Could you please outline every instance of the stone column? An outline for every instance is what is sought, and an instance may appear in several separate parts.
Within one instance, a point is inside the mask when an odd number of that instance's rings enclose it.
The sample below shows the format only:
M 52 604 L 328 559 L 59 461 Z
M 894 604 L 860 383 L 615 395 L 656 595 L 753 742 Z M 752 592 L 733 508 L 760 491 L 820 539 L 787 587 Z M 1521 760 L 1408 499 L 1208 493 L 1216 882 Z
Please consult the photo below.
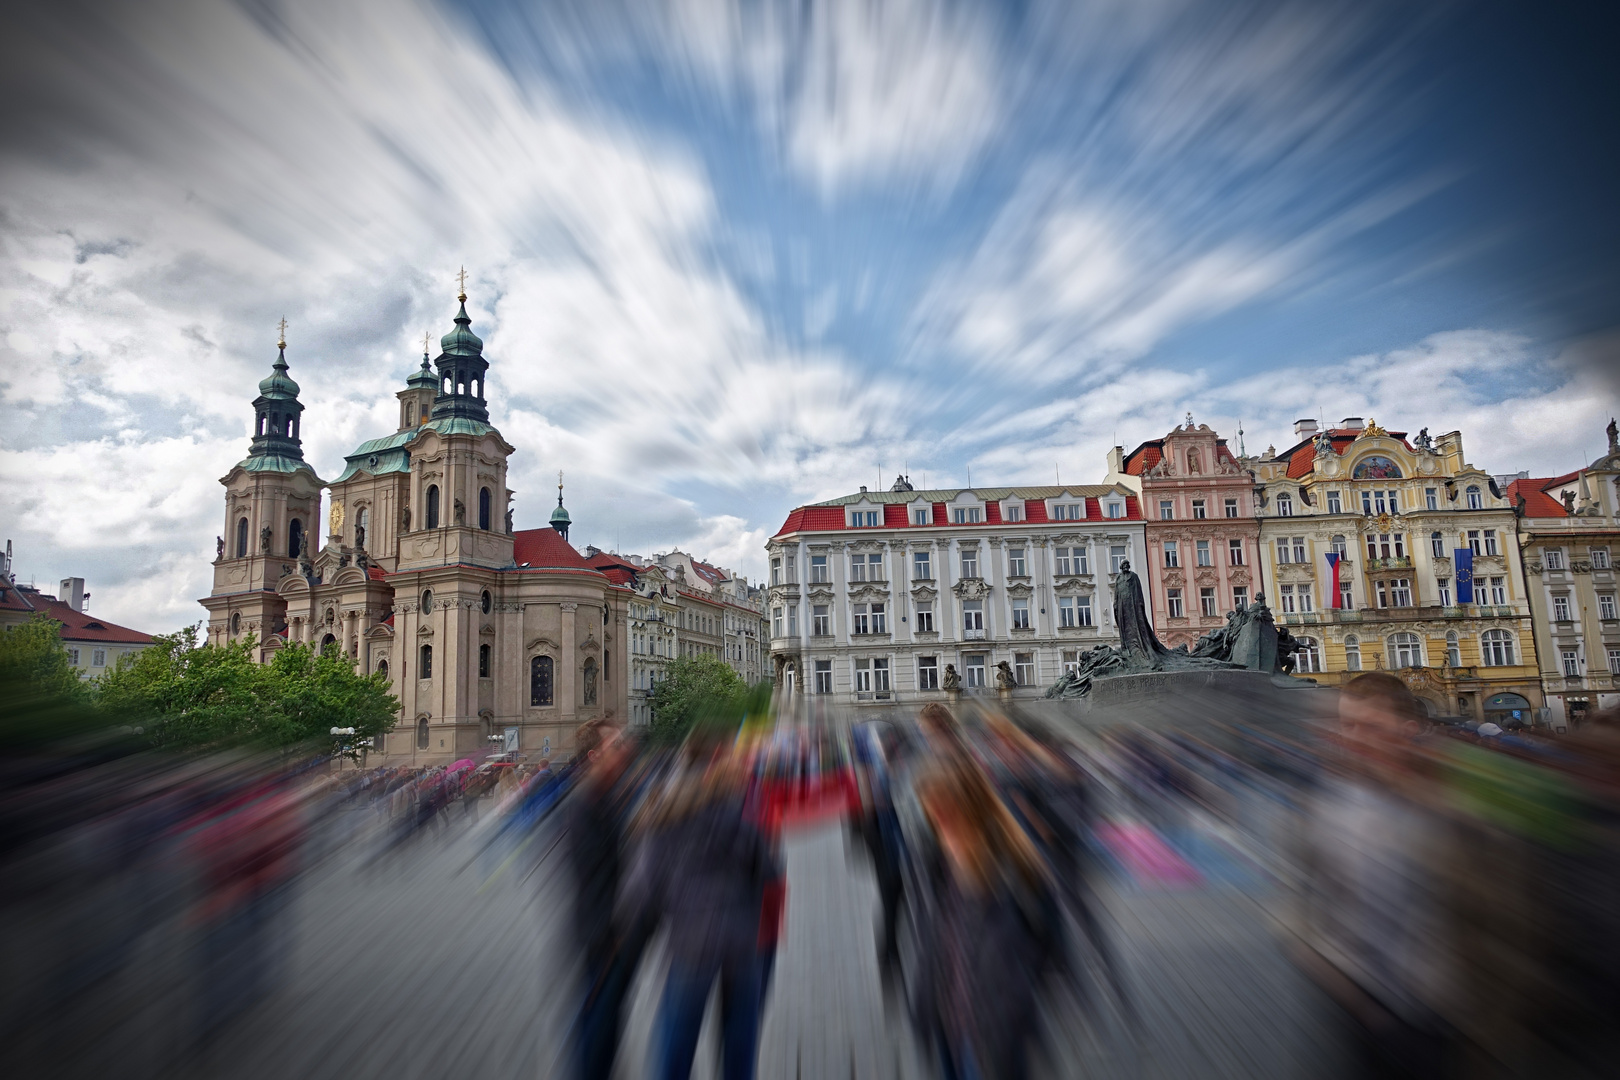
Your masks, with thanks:
M 558 720 L 564 723 L 564 730 L 558 732 L 553 741 L 554 751 L 563 744 L 565 734 L 577 721 L 577 697 L 576 674 L 582 659 L 578 651 L 576 619 L 578 606 L 575 602 L 564 602 L 559 604 L 560 614 L 559 638 L 560 656 L 555 674 L 556 684 L 555 688 Z

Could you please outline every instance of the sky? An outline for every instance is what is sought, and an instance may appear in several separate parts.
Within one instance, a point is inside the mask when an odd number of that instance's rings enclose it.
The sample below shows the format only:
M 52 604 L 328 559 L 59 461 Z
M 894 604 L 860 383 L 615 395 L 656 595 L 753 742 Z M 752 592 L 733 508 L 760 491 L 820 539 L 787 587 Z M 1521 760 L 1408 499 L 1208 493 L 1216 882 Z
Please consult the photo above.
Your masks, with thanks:
M 1598 8 L 1480 3 L 878 2 L 283 0 L 64 3 L 10 7 L 0 138 L 0 518 L 22 581 L 85 576 L 97 614 L 154 633 L 197 622 L 224 509 L 219 479 L 246 454 L 256 386 L 274 360 L 277 320 L 287 318 L 287 358 L 302 389 L 305 458 L 326 478 L 359 443 L 395 430 L 397 390 L 455 314 L 456 271 L 465 265 L 473 329 L 485 340 L 491 417 L 510 444 L 517 527 L 543 526 L 563 470 L 575 544 L 646 553 L 677 547 L 758 577 L 765 543 L 793 506 L 909 476 L 919 486 L 1100 481 L 1108 448 L 1162 436 L 1189 412 L 1253 452 L 1291 445 L 1294 420 L 1369 416 L 1390 429 L 1462 431 L 1468 460 L 1487 471 L 1555 475 L 1597 458 L 1620 399 L 1620 109 Z

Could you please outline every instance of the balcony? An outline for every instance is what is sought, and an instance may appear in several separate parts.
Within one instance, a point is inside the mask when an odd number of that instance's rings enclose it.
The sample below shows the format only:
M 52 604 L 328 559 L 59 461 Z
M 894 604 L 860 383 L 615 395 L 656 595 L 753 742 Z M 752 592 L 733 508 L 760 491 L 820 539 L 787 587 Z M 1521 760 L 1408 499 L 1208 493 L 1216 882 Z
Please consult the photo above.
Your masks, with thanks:
M 1412 568 L 1412 560 L 1410 556 L 1395 556 L 1383 558 L 1369 558 L 1366 563 L 1366 569 L 1370 572 L 1385 570 L 1403 570 Z
M 986 632 L 982 629 L 966 629 L 963 634 L 963 640 L 972 641 L 981 641 L 986 640 Z

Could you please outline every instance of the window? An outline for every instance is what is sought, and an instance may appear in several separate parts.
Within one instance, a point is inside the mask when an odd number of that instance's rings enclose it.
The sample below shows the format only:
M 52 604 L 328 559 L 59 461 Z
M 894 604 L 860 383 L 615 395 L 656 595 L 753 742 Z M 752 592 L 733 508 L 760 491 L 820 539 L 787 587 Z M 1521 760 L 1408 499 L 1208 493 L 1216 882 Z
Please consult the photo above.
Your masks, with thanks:
M 1565 568 L 1564 563 L 1564 558 L 1562 550 L 1557 548 L 1550 548 L 1545 551 L 1545 567 L 1549 570 L 1562 570 Z
M 1182 590 L 1178 588 L 1169 588 L 1167 592 L 1167 608 L 1169 617 L 1174 618 L 1182 617 L 1184 613 Z
M 1078 650 L 1064 650 L 1061 655 L 1062 670 L 1066 674 L 1077 672 L 1079 665 L 1079 654 Z
M 1339 607 L 1343 610 L 1354 610 L 1353 595 L 1353 585 L 1349 582 L 1340 582 L 1340 598 Z
M 1009 577 L 1021 577 L 1028 576 L 1025 554 L 1026 549 L 1020 548 L 1009 549 Z
M 424 527 L 428 529 L 438 528 L 440 517 L 440 493 L 437 485 L 429 485 L 426 494 L 426 509 Z
M 1571 621 L 1571 610 L 1568 598 L 1564 596 L 1554 596 L 1553 601 L 1553 617 L 1555 621 L 1564 622 Z
M 1320 673 L 1322 669 L 1322 651 L 1319 641 L 1312 637 L 1304 637 L 1298 640 L 1301 647 L 1294 655 L 1295 659 L 1296 671 L 1301 674 Z
M 1029 600 L 1024 598 L 1014 598 L 1011 603 L 1012 629 L 1017 630 L 1030 630 Z
M 1376 586 L 1377 604 L 1379 608 L 1402 607 L 1411 607 L 1410 580 L 1405 578 L 1378 581 Z
M 1003 512 L 1003 519 L 1007 522 L 1012 522 L 1014 523 L 1023 521 L 1023 510 L 1022 506 L 1014 504 L 1015 505 L 1004 505 Z
M 977 559 L 977 549 L 966 549 L 961 552 L 961 578 L 978 578 Z
M 829 606 L 824 604 L 812 606 L 812 636 L 831 636 L 831 622 L 829 610 Z
M 488 615 L 492 609 L 492 596 L 490 592 L 484 591 L 481 595 L 481 612 Z
M 870 693 L 872 689 L 871 668 L 871 660 L 862 658 L 854 660 L 854 673 L 855 693 Z
M 1461 667 L 1461 658 L 1458 633 L 1454 631 L 1447 631 L 1446 639 L 1447 665 L 1453 668 Z
M 829 694 L 833 693 L 832 660 L 815 660 L 814 665 L 814 694 Z
M 1571 649 L 1563 649 L 1561 653 L 1563 675 L 1567 678 L 1580 678 L 1579 656 L 1577 650 Z
M 1082 627 L 1089 627 L 1093 625 L 1092 608 L 1092 597 L 1088 595 L 1075 597 L 1076 623 Z
M 982 510 L 978 507 L 958 507 L 953 509 L 952 519 L 955 524 L 975 524 L 982 521 Z
M 916 621 L 916 632 L 931 633 L 935 631 L 934 618 L 931 602 L 919 602 L 916 607 L 915 615 Z
M 432 675 L 433 647 L 429 644 L 424 644 L 420 647 L 419 664 L 419 679 L 431 679 Z
M 771 583 L 773 586 L 782 584 L 782 558 L 774 556 L 771 560 L 770 574 L 771 572 Z
M 433 595 L 431 590 L 424 590 L 420 599 L 420 606 L 422 614 L 430 614 L 433 610 Z
M 1598 594 L 1599 616 L 1601 620 L 1610 621 L 1615 620 L 1617 616 L 1616 599 L 1614 594 Z
M 1484 554 L 1490 556 L 1499 555 L 1496 530 L 1487 528 L 1484 532 Z
M 1054 549 L 1055 555 L 1056 574 L 1060 576 L 1089 573 L 1089 565 L 1086 549 L 1082 547 L 1059 547 Z
M 1440 605 L 1444 607 L 1452 606 L 1452 600 L 1451 583 L 1449 578 L 1438 578 L 1436 583 L 1437 587 L 1437 598 Z
M 1423 667 L 1422 646 L 1419 637 L 1413 633 L 1396 633 L 1389 638 L 1389 659 L 1392 668 Z
M 1398 492 L 1391 490 L 1363 490 L 1361 494 L 1363 511 L 1364 515 L 1370 516 L 1374 514 L 1395 513 L 1399 512 Z
M 873 688 L 876 692 L 887 693 L 892 689 L 890 674 L 890 661 L 886 658 L 874 658 L 872 662 Z
M 1233 600 L 1234 610 L 1243 610 L 1249 605 L 1249 592 L 1246 586 L 1233 587 Z
M 1059 597 L 1058 602 L 1059 626 L 1063 628 L 1072 628 L 1076 625 L 1075 616 L 1074 597 Z
M 937 656 L 920 656 L 917 660 L 917 685 L 919 690 L 937 690 L 939 685 L 939 669 Z
M 1196 565 L 1202 567 L 1208 567 L 1212 565 L 1211 549 L 1209 540 L 1200 539 L 1196 541 Z
M 1282 493 L 1277 496 L 1276 503 L 1276 508 L 1278 515 L 1284 517 L 1293 516 L 1293 501 L 1291 495 L 1287 493 Z
M 1292 537 L 1293 559 L 1294 563 L 1303 564 L 1308 562 L 1306 554 L 1306 546 L 1304 537 Z
M 930 551 L 914 551 L 913 556 L 913 578 L 919 580 L 932 580 L 931 555 Z
M 1292 561 L 1291 552 L 1292 551 L 1289 538 L 1282 537 L 1277 539 L 1276 544 L 1278 562 L 1281 564 L 1287 564 Z
M 1465 491 L 1467 508 L 1471 510 L 1475 510 L 1482 509 L 1483 503 L 1480 488 L 1474 485 L 1470 485 Z
M 548 656 L 536 656 L 531 659 L 531 706 L 550 706 L 553 702 L 553 659 Z
M 1163 499 L 1159 501 L 1160 520 L 1173 520 L 1174 516 L 1174 502 L 1170 499 Z
M 1112 545 L 1109 550 L 1110 566 L 1110 574 L 1120 574 L 1123 563 L 1127 561 L 1128 555 L 1128 548 L 1124 545 Z
M 1308 583 L 1303 583 L 1296 586 L 1296 593 L 1298 600 L 1300 613 L 1310 613 L 1314 611 L 1314 586 Z
M 1342 512 L 1341 493 L 1336 490 L 1326 492 L 1326 511 L 1330 514 L 1338 514 Z
M 1021 686 L 1033 685 L 1035 679 L 1035 672 L 1032 653 L 1014 653 L 1014 671 L 1016 683 Z
M 80 650 L 76 647 L 70 647 L 66 649 L 71 665 L 78 666 L 80 662 Z
M 1245 564 L 1244 547 L 1243 539 L 1232 539 L 1228 541 L 1229 561 L 1229 566 L 1240 566 Z
M 1239 506 L 1238 499 L 1234 498 L 1226 498 L 1224 502 L 1225 517 L 1230 518 L 1237 518 L 1239 515 Z
M 1125 505 L 1120 502 L 1110 502 L 1105 504 L 1105 517 L 1111 519 L 1119 519 L 1125 517 Z M 1078 520 L 1081 515 L 1076 514 L 1073 519 Z M 1079 510 L 1079 506 L 1076 506 L 1072 509 Z
M 797 637 L 799 633 L 798 626 L 798 604 L 789 604 L 787 607 L 787 633 L 789 637 Z
M 419 718 L 417 725 L 417 737 L 416 741 L 417 749 L 421 750 L 425 750 L 429 748 L 430 737 L 429 722 L 426 716 Z
M 1296 613 L 1294 586 L 1290 584 L 1284 584 L 1279 587 L 1279 604 L 1281 612 L 1285 614 L 1292 614 Z
M 237 557 L 246 557 L 248 553 L 248 520 L 245 516 L 238 520 L 236 534 L 236 544 L 235 549 Z
M 1052 508 L 1053 512 L 1053 520 L 1062 521 L 1066 520 L 1073 521 L 1083 520 L 1085 516 L 1083 504 L 1075 503 L 1067 504 L 1054 504 Z
M 1439 509 L 1438 494 L 1437 489 L 1433 487 L 1425 488 L 1425 501 L 1426 509 L 1432 511 Z
M 1605 570 L 1610 568 L 1609 552 L 1607 548 L 1590 548 L 1589 553 L 1590 562 L 1593 569 L 1598 570 Z
M 913 509 L 912 516 L 912 525 L 925 526 L 930 524 L 931 514 L 929 509 L 919 507 Z
M 985 684 L 985 654 L 971 654 L 964 657 L 965 685 L 970 688 L 982 688 Z
M 105 667 L 107 662 L 105 649 L 96 649 L 92 651 L 92 667 Z
M 1508 603 L 1504 577 L 1492 577 L 1488 579 L 1489 593 L 1492 603 L 1502 607 Z
M 1430 536 L 1431 552 L 1431 556 L 1435 558 L 1445 558 L 1446 556 L 1444 539 L 1442 533 L 1438 531 L 1433 531 Z
M 1165 541 L 1163 544 L 1163 565 L 1166 567 L 1177 567 L 1180 565 L 1179 560 L 1179 550 L 1177 541 Z
M 302 551 L 303 541 L 303 526 L 299 519 L 295 518 L 290 521 L 288 534 L 289 538 L 289 558 L 297 558 Z
M 1620 649 L 1610 648 L 1607 654 L 1609 670 L 1611 674 L 1620 675 Z
M 1346 537 L 1342 534 L 1337 534 L 1332 537 L 1330 541 L 1330 549 L 1342 559 L 1348 559 L 1348 551 Z
M 852 624 L 852 634 L 887 633 L 885 604 L 881 603 L 852 605 Z
M 1203 617 L 1213 617 L 1217 615 L 1216 591 L 1214 587 L 1200 587 L 1200 609 Z
M 487 487 L 482 487 L 479 492 L 478 525 L 479 529 L 487 531 L 491 528 L 491 493 Z
M 784 609 L 776 606 L 773 610 L 773 637 L 780 638 L 784 636 Z
M 963 629 L 970 637 L 982 637 L 984 628 L 983 623 L 983 601 L 963 601 Z
M 863 582 L 867 580 L 867 569 L 868 565 L 867 556 L 863 554 L 855 554 L 850 557 L 850 582 Z
M 828 563 L 828 555 L 810 555 L 810 583 L 825 583 L 829 582 Z
M 1368 533 L 1366 537 L 1367 555 L 1370 560 L 1405 557 L 1404 534 Z
M 491 647 L 487 644 L 481 644 L 479 647 L 479 658 L 478 665 L 480 678 L 489 678 L 491 674 Z
M 1358 640 L 1353 634 L 1345 638 L 1346 668 L 1350 671 L 1362 671 L 1361 655 Z
M 860 528 L 877 527 L 881 525 L 881 512 L 873 509 L 868 511 L 852 511 L 851 516 L 851 527 Z
M 1207 519 L 1206 502 L 1202 499 L 1194 499 L 1192 502 L 1193 515 L 1194 519 Z

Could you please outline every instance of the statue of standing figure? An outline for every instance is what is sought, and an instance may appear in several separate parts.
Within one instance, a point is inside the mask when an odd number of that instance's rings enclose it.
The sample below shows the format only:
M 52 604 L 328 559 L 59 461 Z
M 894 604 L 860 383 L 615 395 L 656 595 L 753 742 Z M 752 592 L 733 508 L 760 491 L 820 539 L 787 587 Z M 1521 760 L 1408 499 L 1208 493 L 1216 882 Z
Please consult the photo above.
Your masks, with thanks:
M 1606 428 L 1608 443 L 1608 454 L 1613 455 L 1620 454 L 1620 430 L 1617 426 L 1616 419 L 1612 417 Z
M 961 679 L 953 664 L 947 663 L 941 683 L 942 690 L 951 691 L 959 691 L 961 687 Z
M 996 676 L 996 683 L 998 690 L 1012 691 L 1017 685 L 1016 679 L 1008 662 L 1004 660 L 997 663 Z

